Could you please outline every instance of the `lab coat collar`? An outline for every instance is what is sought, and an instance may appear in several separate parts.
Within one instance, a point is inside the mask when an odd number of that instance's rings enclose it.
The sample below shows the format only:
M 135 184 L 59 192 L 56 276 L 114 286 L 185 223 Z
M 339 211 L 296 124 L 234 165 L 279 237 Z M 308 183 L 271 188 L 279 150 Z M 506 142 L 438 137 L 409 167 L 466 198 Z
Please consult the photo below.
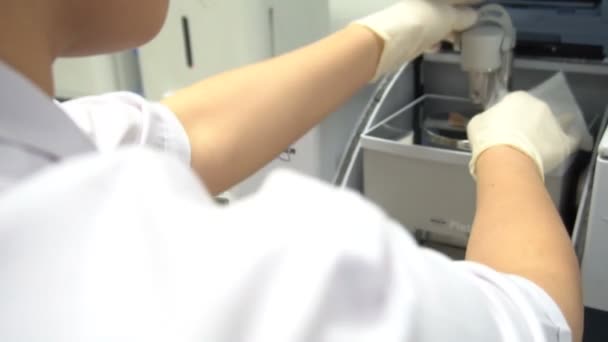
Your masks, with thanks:
M 50 98 L 31 82 L 0 61 L 0 144 L 8 144 L 32 151 L 33 153 L 42 154 L 48 159 L 57 160 L 83 153 L 94 151 L 95 147 L 85 134 L 73 123 L 69 117 L 56 106 Z

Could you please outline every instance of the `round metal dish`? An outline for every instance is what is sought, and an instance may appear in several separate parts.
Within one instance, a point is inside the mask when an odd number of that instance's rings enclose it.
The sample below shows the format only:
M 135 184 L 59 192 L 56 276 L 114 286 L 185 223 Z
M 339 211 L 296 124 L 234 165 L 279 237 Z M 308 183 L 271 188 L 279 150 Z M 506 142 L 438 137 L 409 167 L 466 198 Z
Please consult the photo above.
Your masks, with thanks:
M 425 145 L 462 151 L 471 151 L 470 143 L 467 138 L 466 126 L 472 115 L 455 112 L 443 112 L 425 115 L 423 113 L 420 120 L 422 128 L 421 130 L 423 139 L 422 140 L 423 144 Z

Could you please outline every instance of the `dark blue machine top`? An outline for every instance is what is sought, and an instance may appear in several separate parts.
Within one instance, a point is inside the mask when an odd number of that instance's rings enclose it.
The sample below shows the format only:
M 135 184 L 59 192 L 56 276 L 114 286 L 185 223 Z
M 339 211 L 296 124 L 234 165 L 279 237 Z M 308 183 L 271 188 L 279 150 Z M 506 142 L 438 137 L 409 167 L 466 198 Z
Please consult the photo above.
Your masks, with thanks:
M 511 15 L 518 32 L 518 52 L 545 55 L 554 55 L 558 57 L 572 57 L 586 59 L 603 59 L 608 57 L 608 0 L 497 0 L 493 1 L 504 5 Z

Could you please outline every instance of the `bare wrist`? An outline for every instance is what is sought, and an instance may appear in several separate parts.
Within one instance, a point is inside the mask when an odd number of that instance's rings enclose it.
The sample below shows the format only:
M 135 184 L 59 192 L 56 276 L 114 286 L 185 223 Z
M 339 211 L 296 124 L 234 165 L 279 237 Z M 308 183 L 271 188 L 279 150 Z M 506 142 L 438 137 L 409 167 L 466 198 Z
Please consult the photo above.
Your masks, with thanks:
M 374 73 L 378 67 L 385 45 L 385 40 L 378 34 L 367 27 L 356 23 L 353 23 L 345 28 L 343 31 L 352 32 L 362 39 L 366 41 L 367 46 L 369 46 L 368 50 L 374 66 Z
M 523 152 L 507 145 L 501 145 L 492 147 L 483 152 L 478 158 L 476 165 L 477 177 L 482 178 L 490 174 L 496 173 L 499 170 L 514 173 L 518 175 L 533 175 L 542 180 L 542 176 L 536 164 L 532 158 Z

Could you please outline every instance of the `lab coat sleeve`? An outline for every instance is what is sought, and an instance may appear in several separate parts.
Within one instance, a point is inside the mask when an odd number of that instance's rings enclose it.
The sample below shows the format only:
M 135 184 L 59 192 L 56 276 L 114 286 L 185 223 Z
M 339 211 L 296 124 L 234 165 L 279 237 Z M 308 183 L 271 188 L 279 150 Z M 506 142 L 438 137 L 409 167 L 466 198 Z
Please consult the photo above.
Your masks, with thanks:
M 129 145 L 146 146 L 154 149 L 172 154 L 189 165 L 191 150 L 188 137 L 182 125 L 170 109 L 159 103 L 151 102 L 136 94 L 128 92 L 117 92 L 96 96 L 85 97 L 64 102 L 59 105 L 67 114 L 91 139 L 99 150 L 103 152 L 112 151 L 119 147 Z
M 357 194 L 337 190 L 297 175 L 284 171 L 272 175 L 258 194 L 243 205 L 255 208 L 257 213 L 273 213 L 263 221 L 283 231 L 267 232 L 266 238 L 283 240 L 289 248 L 280 258 L 279 266 L 271 270 L 275 283 L 267 283 L 266 292 L 273 293 L 252 310 L 259 310 L 255 316 L 272 318 L 267 320 L 257 319 L 255 336 L 260 336 L 259 341 L 279 340 L 340 341 L 540 341 L 571 341 L 570 330 L 558 307 L 543 290 L 523 278 L 499 273 L 476 263 L 456 263 L 434 251 L 418 247 L 408 232 L 379 209 Z M 307 332 L 303 335 L 294 334 L 299 329 Z M 294 317 L 286 318 L 285 313 L 292 313 Z
M 546 341 L 572 341 L 572 333 L 570 327 L 560 309 L 553 299 L 543 290 L 533 282 L 525 278 L 514 275 L 507 275 L 499 273 L 488 267 L 474 262 L 458 262 L 458 266 L 469 272 L 475 276 L 476 281 L 481 289 L 486 288 L 492 289 L 495 297 L 518 308 L 518 313 L 523 320 L 528 323 L 528 327 L 535 340 Z
M 274 172 L 257 194 L 223 208 L 214 204 L 188 168 L 174 159 L 151 151 L 123 149 L 117 153 L 88 156 L 50 168 L 0 197 L 0 318 L 0 341 L 161 341 L 336 342 L 371 341 L 395 342 L 492 341 L 569 341 L 558 333 L 564 319 L 549 298 L 531 283 L 472 264 L 457 264 L 434 252 L 419 248 L 409 234 L 380 210 L 355 193 L 338 190 L 288 171 Z

